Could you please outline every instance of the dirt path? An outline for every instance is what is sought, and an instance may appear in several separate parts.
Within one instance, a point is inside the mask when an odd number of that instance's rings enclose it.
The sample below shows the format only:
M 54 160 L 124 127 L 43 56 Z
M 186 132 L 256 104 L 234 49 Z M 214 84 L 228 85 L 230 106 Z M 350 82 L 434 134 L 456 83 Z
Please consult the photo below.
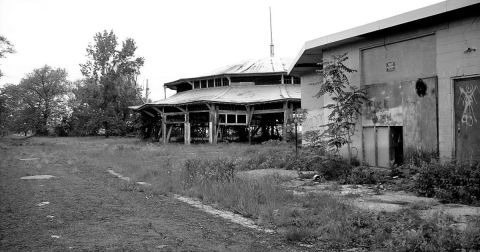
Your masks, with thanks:
M 0 149 L 0 251 L 25 250 L 45 251 L 84 250 L 167 251 L 300 251 L 304 249 L 285 243 L 278 234 L 268 234 L 247 228 L 210 215 L 172 198 L 164 196 L 153 196 L 145 192 L 130 189 L 124 181 L 113 177 L 103 169 L 94 168 L 87 163 L 72 162 L 62 151 L 63 145 L 35 145 L 26 140 L 24 145 L 4 143 Z M 53 178 L 40 180 L 20 180 L 20 177 L 31 175 L 53 175 Z M 50 203 L 39 206 L 43 202 Z

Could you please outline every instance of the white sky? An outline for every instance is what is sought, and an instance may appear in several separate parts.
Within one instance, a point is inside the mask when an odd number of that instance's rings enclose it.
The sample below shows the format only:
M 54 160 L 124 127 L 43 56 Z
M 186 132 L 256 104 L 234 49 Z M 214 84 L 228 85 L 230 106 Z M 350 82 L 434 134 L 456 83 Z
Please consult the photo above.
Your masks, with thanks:
M 268 6 L 272 6 L 273 33 L 276 56 L 294 58 L 297 54 L 305 41 L 375 21 L 439 2 L 440 0 L 297 0 L 172 0 L 168 1 L 128 0 L 0 0 L 0 33 L 13 43 L 17 52 L 0 60 L 0 67 L 5 75 L 0 80 L 0 85 L 7 83 L 18 83 L 27 73 L 46 64 L 67 69 L 71 81 L 82 77 L 79 64 L 86 61 L 86 49 L 96 32 L 112 29 L 119 39 L 119 44 L 127 37 L 133 38 L 138 46 L 137 55 L 146 58 L 139 81 L 142 85 L 148 77 L 151 91 L 150 97 L 155 100 L 163 98 L 163 83 L 186 77 L 192 77 L 209 72 L 220 67 L 247 59 L 268 57 L 270 40 Z

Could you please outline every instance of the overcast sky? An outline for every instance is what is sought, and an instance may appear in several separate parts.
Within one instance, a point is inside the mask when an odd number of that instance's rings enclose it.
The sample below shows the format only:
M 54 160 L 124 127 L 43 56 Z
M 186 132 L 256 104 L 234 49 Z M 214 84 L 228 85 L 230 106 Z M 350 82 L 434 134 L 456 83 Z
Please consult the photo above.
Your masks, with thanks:
M 7 83 L 18 83 L 27 73 L 46 64 L 67 69 L 70 81 L 81 78 L 79 64 L 86 61 L 86 49 L 96 32 L 112 29 L 121 42 L 128 37 L 134 38 L 138 46 L 137 55 L 146 58 L 139 81 L 142 85 L 148 77 L 151 90 L 151 96 L 154 100 L 163 98 L 163 83 L 186 77 L 190 77 L 209 72 L 217 68 L 244 60 L 268 57 L 270 40 L 268 7 L 272 6 L 273 36 L 276 56 L 290 58 L 295 58 L 305 41 L 375 21 L 439 2 L 439 0 L 296 0 L 178 0 L 172 1 L 117 0 L 0 0 L 0 33 L 8 38 L 14 45 L 17 52 L 0 61 L 0 67 L 5 75 L 0 80 L 0 85 Z

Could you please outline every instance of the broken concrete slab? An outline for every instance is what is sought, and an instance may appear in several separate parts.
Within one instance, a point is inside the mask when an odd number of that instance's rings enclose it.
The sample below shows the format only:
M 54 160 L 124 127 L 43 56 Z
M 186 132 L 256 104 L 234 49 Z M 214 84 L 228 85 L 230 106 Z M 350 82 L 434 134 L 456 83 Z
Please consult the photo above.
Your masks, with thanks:
M 36 205 L 38 206 L 42 206 L 50 204 L 50 202 L 46 201 L 42 202 L 41 202 Z
M 110 169 L 106 171 L 108 172 L 114 176 L 118 178 L 126 181 L 130 181 L 131 179 L 128 177 L 126 177 L 121 174 L 114 171 Z
M 22 180 L 35 180 L 50 179 L 56 177 L 52 175 L 33 175 L 31 176 L 26 176 L 19 178 Z
M 40 158 L 21 158 L 23 159 L 18 159 L 22 161 L 28 161 L 37 160 Z
M 199 201 L 194 199 L 174 194 L 174 198 L 197 208 L 201 210 L 210 214 L 215 215 L 230 221 L 234 223 L 239 224 L 243 226 L 268 233 L 274 233 L 272 229 L 263 228 L 255 224 L 253 220 L 244 217 L 238 214 L 229 211 L 219 210 L 212 207 L 213 206 L 206 205 Z
M 275 169 L 271 168 L 273 169 L 261 169 L 255 170 L 241 171 L 237 173 L 238 178 L 249 179 L 263 179 L 267 177 L 276 176 L 277 176 L 283 179 L 295 179 L 299 177 L 299 175 L 298 171 L 294 170 Z

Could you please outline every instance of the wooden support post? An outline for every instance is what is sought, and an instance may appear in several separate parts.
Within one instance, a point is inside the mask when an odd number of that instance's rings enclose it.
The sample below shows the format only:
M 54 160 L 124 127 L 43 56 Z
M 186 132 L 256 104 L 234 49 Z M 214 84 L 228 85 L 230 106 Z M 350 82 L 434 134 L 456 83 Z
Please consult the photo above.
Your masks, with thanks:
M 167 142 L 166 133 L 167 135 L 166 126 L 167 116 L 164 112 L 164 108 L 163 107 L 161 111 L 157 111 L 160 113 L 162 122 L 162 141 L 165 145 Z
M 217 135 L 218 129 L 218 107 L 217 105 L 213 105 L 214 109 L 213 127 L 214 131 L 212 132 L 214 137 L 214 144 L 217 144 L 218 142 L 218 133 Z
M 188 111 L 185 115 L 184 130 L 184 143 L 187 145 L 189 145 L 191 141 L 190 140 L 191 134 L 190 129 L 189 114 Z
M 282 141 L 285 142 L 287 141 L 287 124 L 289 116 L 288 115 L 288 104 L 289 103 L 285 102 L 283 104 L 283 113 L 284 117 L 282 131 Z
M 253 117 L 254 107 L 252 106 L 246 105 L 246 109 L 247 113 L 246 118 L 247 116 L 247 123 L 248 137 L 249 144 L 253 143 L 252 142 L 252 133 L 254 133 L 250 130 L 252 118 Z
M 166 120 L 165 116 L 162 116 L 162 141 L 165 145 L 167 143 L 166 132 L 167 134 L 166 129 Z
M 172 129 L 173 129 L 174 125 L 175 124 L 171 124 L 168 131 L 166 138 L 166 143 L 169 143 Z
M 208 105 L 208 106 L 210 110 L 209 115 L 209 143 L 214 144 L 218 143 L 217 142 L 217 136 L 216 132 L 217 126 L 218 113 L 217 106 L 214 104 Z

